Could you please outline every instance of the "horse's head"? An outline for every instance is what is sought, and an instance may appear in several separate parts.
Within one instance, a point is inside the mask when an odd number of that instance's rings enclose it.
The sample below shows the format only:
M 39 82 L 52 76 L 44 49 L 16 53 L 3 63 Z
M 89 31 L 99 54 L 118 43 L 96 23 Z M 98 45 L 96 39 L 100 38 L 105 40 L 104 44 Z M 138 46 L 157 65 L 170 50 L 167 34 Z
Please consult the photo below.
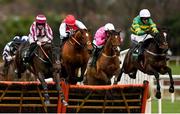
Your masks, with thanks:
M 112 50 L 116 52 L 116 54 L 118 54 L 119 56 L 120 51 L 121 39 L 120 35 L 120 31 L 116 32 L 118 31 L 108 31 L 107 34 L 107 41 L 108 39 L 107 43 L 108 41 L 112 46 Z
M 159 33 L 155 34 L 154 37 L 156 42 L 160 49 L 164 50 L 166 52 L 167 51 L 169 47 L 168 48 L 168 43 L 167 39 L 168 35 L 168 30 L 166 29 L 159 29 Z
M 90 52 L 92 52 L 93 48 L 92 43 L 92 35 L 87 31 L 89 30 L 82 29 L 78 29 L 73 36 L 73 39 L 78 46 L 79 44 L 79 47 L 84 48 L 85 48 Z

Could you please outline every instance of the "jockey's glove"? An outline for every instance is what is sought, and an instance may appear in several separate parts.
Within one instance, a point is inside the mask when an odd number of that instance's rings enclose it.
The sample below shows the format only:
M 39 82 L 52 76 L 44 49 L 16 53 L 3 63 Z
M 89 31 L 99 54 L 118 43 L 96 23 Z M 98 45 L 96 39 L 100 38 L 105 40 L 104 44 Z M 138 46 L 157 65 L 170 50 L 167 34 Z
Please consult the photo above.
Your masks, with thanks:
M 7 61 L 11 61 L 13 58 L 14 57 L 8 56 L 6 58 Z
M 37 41 L 37 45 L 41 46 L 41 42 L 39 41 Z
M 159 33 L 159 32 L 156 28 L 152 28 L 152 32 L 155 33 Z

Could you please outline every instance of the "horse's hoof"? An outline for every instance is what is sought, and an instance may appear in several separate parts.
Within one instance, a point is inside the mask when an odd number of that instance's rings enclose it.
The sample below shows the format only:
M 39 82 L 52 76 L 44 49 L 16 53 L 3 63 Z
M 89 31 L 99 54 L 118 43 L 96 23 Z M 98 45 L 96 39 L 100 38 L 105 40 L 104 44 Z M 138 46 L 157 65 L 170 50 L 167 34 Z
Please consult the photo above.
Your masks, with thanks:
M 156 92 L 156 97 L 157 99 L 161 99 L 161 92 Z
M 68 106 L 68 103 L 64 100 L 62 100 L 62 102 L 64 106 Z
M 79 77 L 77 79 L 78 83 L 79 82 L 83 81 L 83 78 Z
M 50 102 L 49 100 L 45 100 L 45 102 L 43 102 L 47 105 L 51 103 Z
M 135 73 L 129 73 L 129 77 L 133 79 L 136 79 L 136 75 L 133 74 Z
M 169 89 L 170 94 L 171 93 L 174 93 L 174 87 L 172 85 Z

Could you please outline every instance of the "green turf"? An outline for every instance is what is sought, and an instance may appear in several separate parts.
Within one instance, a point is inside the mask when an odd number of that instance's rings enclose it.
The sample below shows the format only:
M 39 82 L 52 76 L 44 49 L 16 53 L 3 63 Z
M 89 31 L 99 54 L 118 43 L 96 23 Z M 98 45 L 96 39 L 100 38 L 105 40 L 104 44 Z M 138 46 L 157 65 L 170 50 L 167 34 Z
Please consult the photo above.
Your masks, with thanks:
M 180 113 L 180 100 L 175 100 L 175 102 L 173 103 L 171 103 L 171 100 L 162 100 L 162 113 Z M 157 100 L 153 100 L 152 103 L 152 113 L 158 113 L 158 101 Z
M 180 75 L 180 66 L 178 66 L 174 64 L 169 64 L 171 65 L 167 65 L 171 68 L 172 72 L 172 74 L 175 75 Z

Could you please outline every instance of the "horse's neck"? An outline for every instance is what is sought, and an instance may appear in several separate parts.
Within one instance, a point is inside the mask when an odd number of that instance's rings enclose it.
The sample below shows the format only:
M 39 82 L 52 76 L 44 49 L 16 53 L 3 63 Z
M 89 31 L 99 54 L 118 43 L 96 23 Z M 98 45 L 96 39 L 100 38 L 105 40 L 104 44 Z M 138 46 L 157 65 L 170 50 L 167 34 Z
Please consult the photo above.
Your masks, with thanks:
M 160 54 L 162 54 L 163 53 L 161 49 L 160 49 L 158 45 L 155 41 L 156 40 L 151 40 L 153 41 L 149 42 L 147 49 L 148 50 L 155 53 Z
M 107 55 L 108 56 L 114 56 L 115 54 L 115 53 L 112 48 L 112 45 L 110 44 L 110 40 L 108 43 L 107 41 L 104 47 L 103 53 Z

